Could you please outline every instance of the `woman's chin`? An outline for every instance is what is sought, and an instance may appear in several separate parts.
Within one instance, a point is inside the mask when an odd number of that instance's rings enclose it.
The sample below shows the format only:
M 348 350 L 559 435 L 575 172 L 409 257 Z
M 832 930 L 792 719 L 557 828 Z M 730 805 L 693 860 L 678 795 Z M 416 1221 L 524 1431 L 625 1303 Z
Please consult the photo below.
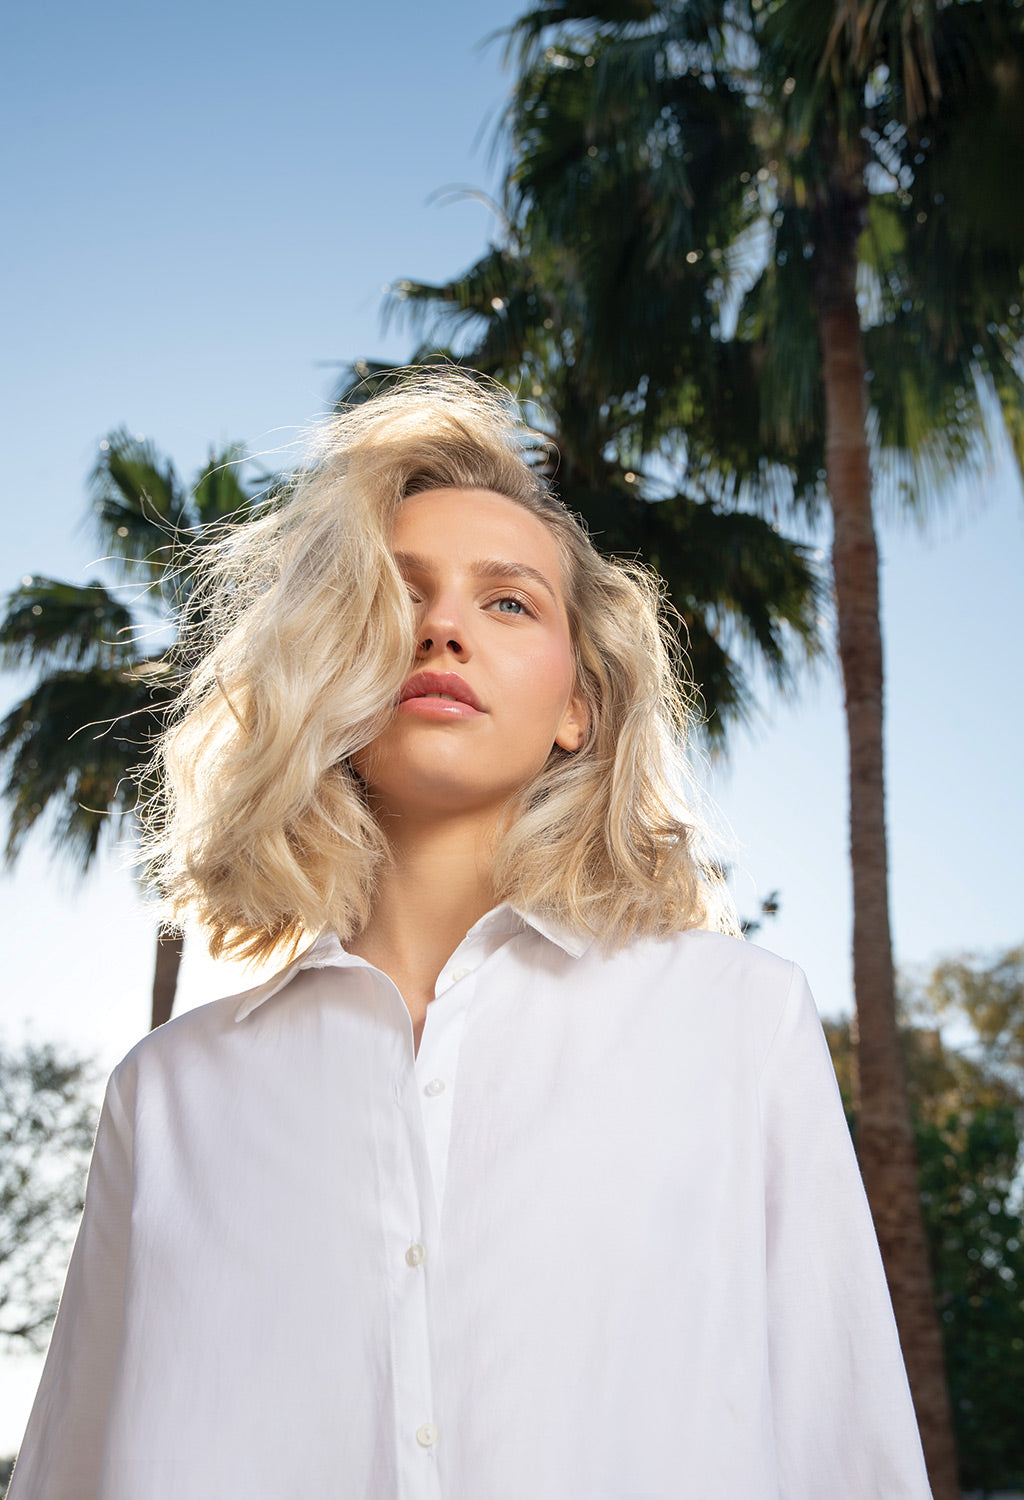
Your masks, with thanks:
M 482 820 L 497 819 L 521 788 L 516 784 L 482 784 L 453 777 L 434 776 L 419 778 L 408 776 L 398 785 L 367 784 L 371 804 L 380 819 L 401 819 L 421 825 L 428 822 L 478 818 Z

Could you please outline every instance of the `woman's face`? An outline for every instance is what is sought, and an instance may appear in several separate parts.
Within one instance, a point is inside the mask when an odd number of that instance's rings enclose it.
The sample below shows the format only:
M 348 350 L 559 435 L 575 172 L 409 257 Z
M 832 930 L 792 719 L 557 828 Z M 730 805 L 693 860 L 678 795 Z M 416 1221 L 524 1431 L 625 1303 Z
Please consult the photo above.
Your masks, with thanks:
M 418 623 L 416 661 L 391 724 L 354 762 L 383 811 L 419 818 L 495 812 L 542 769 L 554 745 L 573 752 L 582 745 L 587 719 L 576 693 L 573 651 L 563 592 L 560 552 L 552 534 L 535 516 L 507 498 L 487 490 L 440 489 L 408 497 L 399 508 L 392 537 L 395 559 L 408 587 Z

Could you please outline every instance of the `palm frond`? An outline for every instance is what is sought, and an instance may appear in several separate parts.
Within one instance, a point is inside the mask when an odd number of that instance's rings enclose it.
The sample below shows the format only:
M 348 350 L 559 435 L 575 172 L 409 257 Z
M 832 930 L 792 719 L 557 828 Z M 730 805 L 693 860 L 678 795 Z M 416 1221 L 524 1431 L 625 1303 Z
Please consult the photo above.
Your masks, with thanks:
M 172 463 L 161 456 L 152 442 L 137 438 L 123 428 L 111 432 L 102 444 L 100 454 L 89 480 L 96 522 L 102 540 L 114 555 L 124 558 L 134 567 L 158 580 L 172 553 L 178 530 L 189 523 L 186 496 Z
M 600 34 L 603 28 L 660 23 L 662 7 L 657 0 L 547 0 L 529 11 L 512 25 L 496 35 L 507 37 L 506 61 L 524 71 L 536 65 L 542 43 L 554 30 L 556 34 L 554 45 L 568 36 L 574 40 Z
M 407 379 L 411 370 L 418 370 L 434 366 L 460 368 L 470 375 L 480 373 L 477 366 L 469 367 L 462 358 L 452 350 L 432 343 L 421 345 L 413 354 L 408 365 L 398 366 L 384 362 L 360 358 L 345 367 L 332 395 L 332 404 L 339 409 L 363 404 Z
M 251 505 L 251 495 L 242 477 L 242 466 L 245 461 L 245 450 L 241 444 L 233 444 L 218 452 L 211 451 L 208 461 L 198 476 L 189 498 L 189 522 L 196 527 L 213 527 L 217 524 L 237 517 Z
M 130 608 L 97 580 L 81 585 L 43 577 L 33 577 L 7 596 L 0 626 L 0 668 L 24 668 L 34 663 L 47 669 L 71 665 L 109 668 L 123 663 L 132 656 L 134 620 Z
M 103 841 L 116 839 L 121 819 L 135 807 L 137 790 L 129 770 L 144 762 L 169 700 L 166 674 L 157 665 L 151 674 L 105 668 L 67 669 L 48 674 L 0 722 L 0 756 L 5 757 L 7 773 L 2 793 L 11 811 L 6 849 L 8 862 L 16 858 L 26 834 L 48 814 L 52 820 L 51 841 L 55 851 L 64 852 L 84 870 L 88 867 Z
M 169 653 L 193 582 L 198 551 L 248 512 L 252 494 L 241 478 L 242 449 L 233 447 L 214 454 L 197 478 L 191 500 L 155 446 L 120 429 L 106 440 L 90 480 L 95 516 L 102 536 L 142 586 L 144 599 L 157 606 L 143 615 L 122 589 L 97 580 L 80 585 L 42 577 L 29 578 L 6 598 L 0 628 L 0 666 L 40 669 L 40 680 L 0 723 L 0 751 L 5 777 L 0 793 L 10 809 L 6 858 L 15 859 L 28 832 L 42 821 L 48 825 L 52 843 L 85 869 L 136 804 L 135 772 L 146 759 L 178 686 L 181 663 L 171 667 Z

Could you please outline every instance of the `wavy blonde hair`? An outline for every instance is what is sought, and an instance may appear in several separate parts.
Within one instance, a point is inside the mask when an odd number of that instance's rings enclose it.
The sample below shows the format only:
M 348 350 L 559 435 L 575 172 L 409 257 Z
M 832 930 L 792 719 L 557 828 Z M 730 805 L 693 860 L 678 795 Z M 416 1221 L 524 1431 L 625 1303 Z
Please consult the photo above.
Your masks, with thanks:
M 414 615 L 389 545 L 395 512 L 405 496 L 444 487 L 489 489 L 522 506 L 548 528 L 558 543 L 577 677 L 590 722 L 585 742 L 575 754 L 554 747 L 542 772 L 518 796 L 493 857 L 494 897 L 599 936 L 612 949 L 638 934 L 664 934 L 696 925 L 735 929 L 686 794 L 691 785 L 684 746 L 693 711 L 682 691 L 675 634 L 665 622 L 659 583 L 636 563 L 605 560 L 523 455 L 532 436 L 515 417 L 509 397 L 453 372 L 409 375 L 397 388 L 329 419 L 318 432 L 313 459 L 294 480 L 284 500 L 204 550 L 204 570 L 181 641 L 184 658 L 197 660 L 153 761 L 158 791 L 144 810 L 144 848 L 171 917 L 204 929 L 211 952 L 258 960 L 290 952 L 328 925 L 348 940 L 365 925 L 389 845 L 349 759 L 381 734 L 414 662 Z

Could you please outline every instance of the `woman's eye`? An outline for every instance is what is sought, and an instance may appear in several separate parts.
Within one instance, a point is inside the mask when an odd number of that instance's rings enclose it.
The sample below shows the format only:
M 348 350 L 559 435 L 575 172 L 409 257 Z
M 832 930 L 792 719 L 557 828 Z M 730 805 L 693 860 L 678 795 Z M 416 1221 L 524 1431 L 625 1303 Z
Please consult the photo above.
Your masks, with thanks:
M 529 614 L 529 610 L 523 601 L 513 596 L 504 596 L 493 601 L 490 607 L 494 608 L 499 612 L 517 615 L 524 614 Z

